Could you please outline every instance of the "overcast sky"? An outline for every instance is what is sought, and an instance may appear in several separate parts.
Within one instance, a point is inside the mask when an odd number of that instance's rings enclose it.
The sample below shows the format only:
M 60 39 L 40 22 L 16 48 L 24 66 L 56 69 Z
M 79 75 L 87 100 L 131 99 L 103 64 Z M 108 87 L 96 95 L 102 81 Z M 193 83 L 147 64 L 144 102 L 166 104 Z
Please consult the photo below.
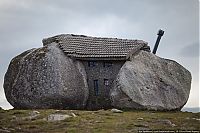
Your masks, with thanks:
M 141 39 L 149 43 L 152 50 L 157 37 L 157 32 L 161 27 L 165 32 L 157 52 L 158 56 L 175 60 L 189 70 L 192 74 L 192 85 L 190 97 L 185 107 L 195 107 L 199 106 L 199 56 L 199 0 L 0 0 L 0 106 L 4 108 L 11 108 L 5 97 L 3 89 L 3 79 L 9 63 L 12 58 L 26 50 L 37 47 L 43 47 L 41 42 L 43 38 L 52 36 L 63 33 L 84 34 L 84 35 L 104 37 L 112 37 L 134 39 Z

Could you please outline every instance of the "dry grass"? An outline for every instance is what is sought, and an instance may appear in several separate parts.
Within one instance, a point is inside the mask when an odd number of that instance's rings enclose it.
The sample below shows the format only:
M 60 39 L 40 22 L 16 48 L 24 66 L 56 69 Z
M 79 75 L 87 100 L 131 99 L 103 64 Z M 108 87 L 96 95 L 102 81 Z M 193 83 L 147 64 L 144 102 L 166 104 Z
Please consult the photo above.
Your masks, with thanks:
M 166 130 L 200 130 L 200 113 L 176 112 L 163 112 L 141 111 L 125 111 L 122 113 L 114 113 L 109 110 L 90 111 L 70 110 L 63 110 L 59 111 L 53 110 L 36 110 L 40 112 L 38 116 L 33 119 L 29 118 L 30 114 L 29 113 L 33 110 L 0 110 L 0 132 L 8 132 L 8 131 L 12 132 L 29 133 L 29 132 L 34 133 L 84 133 L 119 133 L 134 132 L 138 132 L 138 130 L 161 130 L 159 129 Z M 49 122 L 45 119 L 49 116 L 48 115 L 53 113 L 68 114 L 70 115 L 72 112 L 78 116 L 69 118 L 62 121 Z

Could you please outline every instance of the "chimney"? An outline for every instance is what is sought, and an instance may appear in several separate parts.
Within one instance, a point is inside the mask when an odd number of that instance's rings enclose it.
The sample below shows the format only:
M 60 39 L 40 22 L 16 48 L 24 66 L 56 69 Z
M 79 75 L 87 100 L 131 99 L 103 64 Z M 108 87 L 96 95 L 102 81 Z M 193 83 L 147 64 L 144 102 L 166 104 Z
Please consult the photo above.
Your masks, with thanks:
M 156 54 L 157 49 L 162 36 L 164 35 L 164 31 L 160 29 L 157 34 L 158 35 L 154 48 L 152 53 L 155 54 Z

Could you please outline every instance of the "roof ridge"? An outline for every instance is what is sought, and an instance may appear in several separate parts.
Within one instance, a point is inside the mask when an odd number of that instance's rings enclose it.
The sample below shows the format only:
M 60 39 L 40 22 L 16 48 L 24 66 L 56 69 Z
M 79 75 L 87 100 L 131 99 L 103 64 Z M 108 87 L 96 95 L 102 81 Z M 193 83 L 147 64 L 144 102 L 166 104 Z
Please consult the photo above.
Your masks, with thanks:
M 45 38 L 42 40 L 43 44 L 44 45 L 45 45 L 52 42 L 53 41 L 55 41 L 59 38 L 65 37 L 64 38 L 68 37 L 77 38 L 75 37 L 80 38 L 88 38 L 99 39 L 106 40 L 121 41 L 136 41 L 144 43 L 148 43 L 144 41 L 139 39 L 140 40 L 136 39 L 128 39 L 122 38 L 108 37 L 103 37 L 91 36 L 83 35 L 79 34 L 81 35 L 75 34 L 61 34 L 54 36 L 46 38 Z

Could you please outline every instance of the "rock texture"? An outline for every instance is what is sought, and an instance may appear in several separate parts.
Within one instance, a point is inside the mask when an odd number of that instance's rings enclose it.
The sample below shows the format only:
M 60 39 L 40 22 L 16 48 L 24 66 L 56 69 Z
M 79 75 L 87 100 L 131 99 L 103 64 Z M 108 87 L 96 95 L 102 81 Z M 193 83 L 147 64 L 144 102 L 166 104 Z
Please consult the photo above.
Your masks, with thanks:
M 115 86 L 111 91 L 112 105 L 117 108 L 145 109 L 152 110 L 180 110 L 184 106 L 188 99 L 191 85 L 191 76 L 190 72 L 176 62 L 171 60 L 161 58 L 153 54 L 142 51 L 136 55 L 132 57 L 130 61 L 128 61 L 122 66 L 115 82 Z
M 50 122 L 55 122 L 64 120 L 68 118 L 71 118 L 72 116 L 65 114 L 51 114 L 47 117 L 47 121 Z
M 89 90 L 87 80 L 89 75 L 92 82 L 94 79 L 90 70 L 86 76 L 86 69 L 83 63 L 84 61 L 68 57 L 59 46 L 56 42 L 51 42 L 51 43 L 41 48 L 28 50 L 12 59 L 4 79 L 4 88 L 7 99 L 14 108 L 23 109 L 43 108 L 66 109 L 85 109 L 88 104 Z M 124 109 L 122 108 L 153 110 L 179 110 L 184 106 L 188 99 L 191 85 L 191 73 L 174 61 L 161 58 L 151 53 L 140 50 L 137 52 L 131 53 L 127 56 L 130 61 L 126 61 L 124 65 L 119 67 L 120 71 L 115 72 L 113 67 L 108 71 L 115 74 L 117 74 L 112 79 L 114 86 L 110 87 L 111 91 L 107 93 L 106 98 L 111 99 L 112 105 L 115 108 Z M 99 81 L 105 77 L 94 77 L 99 79 Z M 100 72 L 100 69 L 95 69 L 95 71 Z M 102 98 L 100 94 L 97 98 Z M 90 88 L 93 88 L 93 82 Z M 90 89 L 90 94 L 95 95 L 93 94 Z M 102 87 L 98 88 L 102 90 Z
M 7 100 L 9 101 L 14 108 L 18 108 L 22 109 L 27 108 L 55 108 L 68 109 L 66 108 L 75 109 L 82 109 L 85 107 L 88 96 L 88 89 L 85 70 L 83 64 L 79 61 L 71 59 L 64 54 L 62 50 L 58 47 L 56 43 L 52 43 L 41 48 L 29 50 L 19 55 L 12 60 L 6 73 L 4 81 L 4 87 Z

